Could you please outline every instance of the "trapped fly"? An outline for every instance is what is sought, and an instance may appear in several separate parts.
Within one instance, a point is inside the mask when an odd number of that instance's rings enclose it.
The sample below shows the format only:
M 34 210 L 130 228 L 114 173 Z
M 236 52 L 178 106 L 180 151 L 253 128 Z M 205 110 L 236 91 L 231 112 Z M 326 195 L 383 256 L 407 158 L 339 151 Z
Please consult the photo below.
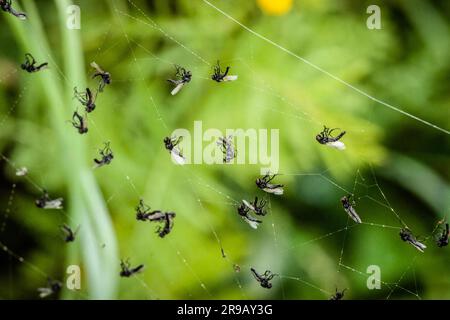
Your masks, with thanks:
M 27 15 L 25 13 L 16 11 L 16 10 L 12 8 L 12 0 L 0 0 L 0 8 L 4 11 L 13 15 L 18 18 L 22 20 L 26 20 L 27 19 Z
M 182 156 L 182 152 L 178 147 L 179 143 L 183 140 L 183 136 L 177 137 L 176 136 L 171 138 L 169 137 L 165 137 L 163 141 L 166 149 L 170 152 L 172 159 L 177 163 L 181 165 L 185 165 L 185 159 L 183 155 Z
M 80 115 L 77 111 L 75 111 L 70 122 L 75 129 L 77 129 L 79 134 L 84 134 L 88 132 L 88 128 L 87 115 L 84 116 L 84 117 Z
M 95 164 L 97 164 L 93 167 L 96 168 L 106 165 L 109 165 L 112 161 L 114 157 L 112 150 L 110 147 L 110 143 L 109 142 L 105 142 L 104 144 L 104 148 L 103 149 L 99 149 L 99 153 L 101 157 L 100 159 L 94 159 Z
M 424 252 L 425 248 L 426 250 L 426 245 L 417 240 L 417 239 L 408 228 L 402 228 L 399 234 L 402 240 L 409 243 L 421 252 Z
M 341 290 L 343 291 L 338 291 L 337 287 L 335 293 L 335 294 L 331 296 L 329 300 L 342 300 L 344 296 L 344 294 L 347 289 Z
M 243 200 L 241 204 L 237 209 L 238 213 L 243 219 L 245 221 L 254 229 L 257 229 L 259 224 L 263 222 L 262 221 L 255 218 L 249 214 L 250 209 L 252 212 L 251 206 L 247 201 Z
M 37 290 L 39 293 L 39 297 L 41 298 L 45 298 L 52 295 L 59 293 L 62 288 L 62 283 L 56 280 L 53 280 L 49 278 L 47 281 L 47 287 L 38 288 Z
M 260 283 L 261 287 L 268 289 L 272 288 L 272 284 L 270 282 L 275 276 L 279 276 L 277 274 L 273 274 L 270 270 L 267 270 L 263 273 L 265 274 L 259 274 L 254 268 L 250 268 L 251 272 L 255 279 Z
M 49 63 L 45 62 L 39 65 L 35 65 L 37 64 L 34 58 L 30 53 L 26 53 L 25 56 L 25 61 L 21 66 L 22 69 L 30 73 L 32 73 L 37 72 L 46 68 L 47 68 L 48 64 Z
M 265 205 L 267 204 L 267 201 L 262 199 L 260 200 L 262 201 L 258 202 L 258 197 L 255 197 L 255 200 L 251 203 L 247 202 L 246 200 L 242 200 L 242 202 L 245 206 L 251 210 L 257 215 L 261 216 L 265 216 L 267 213 L 265 209 Z
M 436 241 L 438 247 L 443 247 L 448 245 L 449 243 L 449 223 L 445 223 L 445 227 L 440 229 L 440 234 L 437 240 Z
M 144 267 L 144 265 L 143 264 L 136 266 L 138 267 L 131 268 L 131 266 L 129 262 L 129 260 L 128 258 L 125 262 L 122 260 L 121 259 L 120 266 L 121 270 L 120 272 L 120 276 L 123 277 L 130 277 L 135 274 L 141 272 Z
M 191 81 L 192 73 L 184 68 L 178 65 L 175 65 L 176 72 L 175 75 L 175 80 L 173 79 L 168 79 L 166 80 L 171 83 L 176 87 L 171 91 L 171 95 L 176 95 L 183 87 L 183 86 Z
M 227 66 L 225 72 L 222 73 L 219 60 L 217 63 L 214 67 L 214 72 L 211 78 L 213 80 L 220 83 L 221 82 L 234 81 L 238 79 L 238 76 L 236 75 L 228 75 L 230 68 L 231 67 Z
M 91 67 L 96 70 L 95 71 L 94 75 L 92 77 L 94 80 L 96 77 L 100 77 L 100 81 L 98 89 L 98 92 L 103 92 L 104 89 L 107 84 L 108 86 L 111 82 L 111 77 L 110 73 L 105 71 L 95 62 L 91 62 Z
M 269 176 L 271 175 L 267 174 L 262 178 L 258 178 L 255 182 L 258 188 L 268 193 L 274 194 L 277 195 L 283 195 L 284 191 L 283 187 L 285 186 L 281 184 L 273 184 L 269 183 L 277 176 L 275 175 Z
M 346 213 L 357 223 L 362 223 L 362 221 L 354 208 L 356 204 L 355 203 L 352 199 L 352 195 L 348 195 L 341 198 L 341 202 Z
M 337 130 L 341 130 L 337 128 L 330 129 L 325 126 L 324 127 L 323 131 L 316 135 L 316 140 L 321 144 L 338 149 L 339 150 L 344 150 L 345 148 L 345 144 L 341 141 L 340 140 L 346 133 L 346 131 L 341 131 L 337 136 L 333 137 L 332 135 L 333 131 Z
M 233 140 L 233 136 L 231 135 L 227 137 L 221 137 L 218 139 L 217 144 L 220 148 L 223 154 L 223 163 L 228 163 L 232 161 L 236 156 L 235 146 L 234 145 Z
M 92 91 L 88 88 L 87 87 L 85 92 L 79 92 L 75 86 L 74 89 L 74 98 L 75 98 L 85 107 L 85 111 L 89 113 L 93 111 L 96 107 L 95 102 L 97 95 L 93 95 Z
M 48 192 L 44 189 L 43 194 L 40 198 L 35 201 L 35 203 L 38 208 L 45 209 L 63 209 L 63 198 L 51 199 L 50 198 Z
M 61 230 L 63 233 L 64 237 L 64 241 L 67 243 L 75 241 L 76 234 L 78 233 L 80 227 L 78 226 L 76 230 L 74 231 L 67 225 L 65 224 L 61 226 Z

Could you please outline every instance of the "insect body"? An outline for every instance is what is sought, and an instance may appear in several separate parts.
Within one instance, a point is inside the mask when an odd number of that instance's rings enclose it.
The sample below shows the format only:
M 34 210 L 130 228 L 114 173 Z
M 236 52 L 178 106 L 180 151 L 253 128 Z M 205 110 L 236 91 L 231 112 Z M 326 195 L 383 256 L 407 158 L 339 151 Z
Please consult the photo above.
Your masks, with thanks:
M 254 211 L 254 207 L 246 201 L 244 199 L 241 204 L 237 209 L 239 214 L 243 219 L 245 221 L 254 229 L 257 229 L 259 224 L 263 222 L 262 221 L 255 218 L 249 214 L 250 210 Z
M 164 222 L 163 226 L 159 226 L 156 231 L 156 232 L 159 236 L 159 237 L 163 238 L 168 234 L 170 233 L 173 227 L 173 221 L 176 215 L 174 212 L 166 212 L 160 218 L 160 213 L 156 214 L 158 215 L 152 219 L 152 217 L 148 217 L 150 221 L 162 221 Z
M 284 192 L 284 188 L 283 190 L 284 185 L 280 184 L 273 184 L 269 183 L 277 176 L 275 175 L 269 176 L 271 175 L 267 174 L 262 178 L 258 178 L 255 182 L 258 188 L 268 193 L 274 194 L 277 195 L 282 195 Z
M 120 265 L 121 269 L 120 274 L 121 277 L 130 277 L 135 274 L 143 270 L 144 265 L 142 264 L 136 267 L 132 268 L 131 267 L 128 258 L 125 262 L 121 260 Z
M 182 153 L 177 146 L 182 141 L 183 137 L 181 136 L 179 137 L 171 137 L 173 138 L 166 137 L 164 140 L 165 147 L 170 153 L 173 161 L 178 164 L 182 165 L 185 164 L 185 159 L 182 154 Z
M 63 209 L 63 198 L 59 198 L 55 199 L 54 200 L 50 199 L 48 192 L 44 190 L 43 194 L 40 198 L 35 201 L 35 203 L 38 208 L 45 209 Z
M 220 137 L 217 142 L 217 145 L 220 147 L 223 154 L 223 163 L 228 163 L 232 161 L 236 156 L 235 145 L 234 147 L 233 140 L 233 136 L 231 135 L 227 137 Z
M 228 65 L 224 73 L 222 73 L 219 61 L 217 61 L 217 65 L 215 66 L 214 67 L 214 72 L 211 78 L 213 80 L 220 83 L 221 82 L 234 81 L 238 79 L 238 76 L 236 75 L 228 75 L 230 68 Z
M 75 111 L 72 117 L 72 121 L 70 121 L 73 127 L 77 129 L 79 134 L 84 134 L 88 132 L 87 117 L 87 116 L 82 117 L 77 111 Z
M 345 149 L 345 145 L 340 139 L 344 136 L 346 132 L 344 131 L 341 132 L 335 137 L 332 136 L 332 132 L 335 130 L 340 130 L 337 128 L 330 129 L 325 126 L 324 127 L 323 131 L 316 135 L 316 140 L 321 144 L 327 145 L 327 146 L 335 148 L 339 150 L 343 150 Z
M 176 86 L 175 87 L 171 92 L 171 95 L 176 95 L 183 87 L 183 86 L 191 81 L 192 73 L 184 68 L 179 66 L 180 65 L 175 65 L 176 71 L 175 77 L 176 79 L 175 80 L 171 79 L 166 80 Z
M 341 290 L 343 291 L 338 291 L 337 287 L 335 293 L 335 294 L 331 296 L 329 300 L 342 300 L 342 299 L 344 296 L 344 294 L 347 289 Z
M 341 202 L 343 206 L 346 213 L 357 223 L 362 223 L 362 222 L 359 216 L 355 210 L 354 208 L 355 204 L 355 202 L 351 200 L 352 196 L 350 194 L 349 196 L 345 196 L 341 198 Z
M 250 268 L 251 271 L 256 280 L 260 283 L 261 287 L 268 289 L 272 288 L 272 284 L 269 282 L 278 274 L 274 274 L 269 270 L 267 270 L 263 273 L 265 274 L 258 274 L 258 273 L 254 268 Z
M 36 65 L 36 62 L 33 56 L 29 53 L 28 53 L 26 54 L 25 55 L 25 61 L 21 66 L 22 69 L 30 73 L 38 72 L 39 71 L 45 69 L 48 65 L 48 63 L 46 62 L 39 65 Z
M 37 290 L 39 293 L 39 297 L 41 298 L 45 298 L 51 295 L 56 294 L 62 289 L 62 283 L 56 280 L 48 279 L 48 283 L 47 287 L 39 288 Z
M 409 243 L 415 247 L 415 248 L 421 252 L 424 252 L 425 248 L 426 250 L 426 245 L 418 241 L 417 239 L 408 228 L 404 228 L 402 230 L 401 228 L 400 234 L 399 234 L 402 240 Z
M 449 243 L 449 225 L 450 224 L 446 223 L 444 229 L 442 230 L 440 235 L 436 242 L 438 246 L 439 247 L 443 247 L 448 245 Z
M 103 70 L 102 69 L 96 62 L 91 62 L 90 66 L 96 70 L 96 71 L 92 77 L 93 79 L 97 77 L 100 77 L 100 83 L 98 89 L 99 92 L 103 92 L 105 86 L 110 84 L 111 82 L 111 77 L 110 73 Z
M 86 112 L 90 113 L 91 112 L 96 108 L 95 102 L 96 98 L 96 94 L 95 97 L 92 92 L 88 87 L 85 92 L 78 92 L 77 87 L 74 87 L 74 98 L 76 98 L 85 108 Z
M 64 224 L 65 225 L 61 226 L 61 229 L 64 234 L 64 241 L 67 243 L 75 241 L 75 237 L 79 230 L 79 225 L 75 231 L 74 231 L 68 226 Z
M 104 148 L 99 150 L 101 157 L 100 159 L 94 159 L 94 161 L 96 164 L 96 168 L 106 165 L 110 164 L 112 161 L 114 157 L 113 153 L 110 147 L 110 143 L 108 142 L 106 142 Z
M 141 199 L 138 206 L 136 208 L 136 219 L 140 221 L 147 221 L 151 215 L 161 212 L 162 211 L 155 211 L 151 212 L 149 206 L 145 204 L 143 200 Z
M 10 0 L 0 0 L 0 8 L 4 11 L 9 13 L 22 20 L 25 20 L 27 17 L 25 13 L 19 12 L 17 11 L 12 8 L 12 1 Z

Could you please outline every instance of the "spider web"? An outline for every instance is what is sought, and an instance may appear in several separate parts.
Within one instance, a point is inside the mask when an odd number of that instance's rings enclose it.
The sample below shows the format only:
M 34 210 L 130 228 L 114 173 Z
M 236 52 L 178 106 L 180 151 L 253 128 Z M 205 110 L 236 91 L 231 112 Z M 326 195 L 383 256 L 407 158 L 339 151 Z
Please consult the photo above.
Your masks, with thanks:
M 337 254 L 336 272 L 347 272 L 367 278 L 368 274 L 346 263 L 346 246 L 353 231 L 358 228 L 370 227 L 391 231 L 396 235 L 401 228 L 407 226 L 400 216 L 391 205 L 377 180 L 374 171 L 371 167 L 372 182 L 367 184 L 368 177 L 363 177 L 359 168 L 355 174 L 355 179 L 352 187 L 341 185 L 328 175 L 329 169 L 319 173 L 281 173 L 280 178 L 285 177 L 293 179 L 317 179 L 347 194 L 355 195 L 356 202 L 369 201 L 377 204 L 381 209 L 385 210 L 388 223 L 368 222 L 364 219 L 361 225 L 352 224 L 348 217 L 342 227 L 299 243 L 287 245 L 281 242 L 283 226 L 279 224 L 284 218 L 272 208 L 272 200 L 278 200 L 267 194 L 269 213 L 263 220 L 268 223 L 272 240 L 271 249 L 277 252 L 290 252 L 308 246 L 318 246 L 325 240 L 331 240 L 338 235 L 342 235 L 342 245 Z M 195 173 L 193 169 L 183 166 L 184 180 L 189 186 L 209 231 L 217 243 L 218 254 L 223 254 L 224 260 L 228 265 L 230 273 L 243 298 L 252 298 L 255 293 L 244 286 L 242 276 L 234 271 L 237 264 L 241 269 L 241 274 L 247 273 L 253 265 L 233 260 L 233 253 L 228 251 L 212 219 L 214 213 L 208 208 L 207 204 L 215 204 L 229 207 L 234 214 L 231 218 L 238 219 L 236 208 L 240 200 L 229 194 L 228 190 L 222 191 L 223 187 L 213 186 L 214 182 L 209 182 Z M 205 66 L 210 69 L 211 65 L 208 61 L 215 60 L 205 58 L 169 34 L 132 1 L 128 1 L 144 19 L 114 8 L 118 23 L 138 71 L 138 77 L 127 79 L 114 79 L 113 82 L 146 82 L 139 59 L 131 44 L 136 45 L 153 59 L 169 65 L 174 65 L 175 61 L 169 61 L 160 58 L 145 47 L 131 38 L 125 30 L 122 19 L 127 18 L 159 31 L 165 37 L 196 58 L 203 65 L 192 68 L 197 71 Z M 251 81 L 239 80 L 240 85 L 276 98 L 284 105 L 290 108 L 288 112 L 270 107 L 260 107 L 296 120 L 301 120 L 308 123 L 321 125 L 322 123 L 280 94 L 269 84 L 260 80 L 245 59 L 239 58 L 231 61 L 240 62 L 252 76 Z M 286 296 L 285 287 L 288 282 L 297 282 L 306 288 L 313 289 L 325 299 L 335 293 L 333 283 L 325 287 L 310 280 L 315 277 L 305 271 L 299 275 L 284 274 L 275 260 L 274 261 L 267 265 L 258 267 L 258 271 L 269 269 L 280 276 L 273 281 L 281 286 L 281 299 L 294 298 Z M 367 94 L 264 37 L 253 31 L 207 1 L 202 0 L 207 4 L 246 30 L 331 77 L 370 99 L 448 134 L 449 132 L 428 122 Z M 215 297 L 212 291 L 202 278 L 201 272 L 191 264 L 178 243 L 168 236 L 165 240 L 181 263 L 208 297 Z M 407 273 L 412 271 L 415 284 L 416 280 L 415 266 L 420 255 L 416 254 L 398 279 L 389 282 L 381 281 L 388 289 L 387 299 L 391 298 L 395 290 L 399 289 L 411 296 L 420 299 L 417 284 L 411 289 L 400 286 Z M 106 201 L 109 206 L 121 193 L 124 188 L 129 188 L 135 194 L 136 199 L 145 198 L 134 183 L 129 173 L 122 172 L 123 182 L 118 184 L 117 191 L 107 197 Z M 4 252 L 44 277 L 50 278 L 45 272 L 0 242 Z M 156 118 L 166 130 L 171 128 L 151 93 L 150 86 L 146 86 L 149 104 L 154 109 Z M 3 212 L 3 218 L 1 222 L 0 235 L 5 229 L 12 207 L 16 185 L 13 183 L 7 205 Z M 105 33 L 102 45 L 98 48 L 95 58 L 109 52 L 122 43 L 118 41 L 103 51 L 112 26 L 111 24 L 109 30 Z M 147 293 L 148 298 L 159 298 L 159 294 L 138 275 L 137 281 Z M 207 189 L 222 197 L 222 201 L 204 199 L 198 189 Z M 108 141 L 107 135 L 102 133 L 94 120 L 90 120 L 100 141 Z M 61 79 L 70 87 L 74 86 L 53 60 Z M 26 180 L 40 191 L 44 189 L 26 175 Z M 17 169 L 10 159 L 3 155 L 2 157 L 12 168 Z M 198 76 L 194 74 L 193 78 L 210 81 L 207 77 Z M 62 214 L 69 222 L 72 218 L 63 210 Z M 359 193 L 355 190 L 361 186 L 366 192 Z M 82 291 L 78 293 L 82 299 L 87 297 Z M 10 112 L 4 117 L 8 117 L 17 104 L 17 100 Z M 245 277 L 245 284 L 249 282 L 250 275 Z M 19 98 L 27 90 L 25 86 Z M 252 195 L 242 198 L 251 199 Z M 177 222 L 178 229 L 183 227 Z M 79 237 L 83 236 L 81 228 Z M 289 191 L 289 184 L 285 187 Z

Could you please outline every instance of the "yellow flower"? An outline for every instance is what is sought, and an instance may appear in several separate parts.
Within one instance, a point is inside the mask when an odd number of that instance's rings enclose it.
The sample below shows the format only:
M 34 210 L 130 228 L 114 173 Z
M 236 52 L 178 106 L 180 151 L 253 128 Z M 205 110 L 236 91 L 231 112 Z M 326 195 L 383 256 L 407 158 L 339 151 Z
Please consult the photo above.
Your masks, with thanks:
M 258 5 L 262 10 L 264 12 L 267 14 L 272 15 L 282 15 L 288 12 L 292 8 L 293 0 L 257 0 Z

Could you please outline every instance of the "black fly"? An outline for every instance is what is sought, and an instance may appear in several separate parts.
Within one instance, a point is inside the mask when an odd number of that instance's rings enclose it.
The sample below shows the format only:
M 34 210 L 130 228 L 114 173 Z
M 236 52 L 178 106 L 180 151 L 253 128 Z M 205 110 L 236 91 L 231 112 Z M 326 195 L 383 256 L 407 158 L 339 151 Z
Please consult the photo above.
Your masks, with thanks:
M 161 211 L 151 211 L 151 208 L 147 205 L 144 203 L 143 199 L 140 199 L 138 206 L 136 208 L 136 219 L 140 221 L 148 221 L 150 216 L 151 216 L 156 213 L 161 213 Z
M 332 135 L 333 131 L 338 130 L 340 129 L 336 128 L 331 129 L 324 126 L 324 127 L 323 131 L 316 135 L 316 140 L 321 144 L 329 146 L 335 148 L 339 150 L 343 150 L 345 149 L 345 145 L 342 141 L 338 141 L 346 134 L 346 131 L 344 131 L 340 132 L 337 136 L 333 137 Z
M 79 230 L 79 225 L 75 231 L 73 231 L 67 224 L 66 226 L 65 224 L 61 226 L 61 229 L 64 235 L 64 241 L 67 243 L 75 241 L 75 237 Z
M 445 226 L 440 232 L 439 238 L 436 241 L 438 247 L 443 247 L 448 245 L 449 243 L 449 224 L 447 223 L 446 222 Z
M 277 176 L 275 175 L 269 176 L 271 175 L 267 174 L 262 178 L 258 178 L 255 182 L 258 188 L 268 193 L 274 194 L 277 195 L 282 195 L 284 192 L 283 188 L 285 186 L 281 184 L 273 184 L 269 183 Z
M 165 137 L 164 139 L 164 143 L 165 147 L 171 154 L 173 160 L 178 164 L 183 165 L 185 162 L 185 160 L 182 154 L 182 153 L 177 146 L 180 144 L 183 139 L 182 135 L 179 137 L 175 137 L 169 138 L 171 137 Z
M 120 276 L 123 277 L 130 277 L 135 274 L 143 270 L 144 265 L 142 264 L 136 267 L 132 268 L 129 262 L 129 260 L 128 258 L 125 262 L 122 260 L 121 259 L 120 266 L 121 270 L 120 272 Z
M 55 199 L 54 200 L 50 199 L 48 192 L 44 189 L 43 194 L 40 198 L 35 201 L 35 203 L 38 208 L 45 209 L 63 209 L 63 198 L 59 198 Z
M 62 288 L 62 283 L 56 280 L 53 280 L 49 278 L 47 281 L 47 287 L 39 288 L 37 290 L 39 293 L 39 297 L 41 298 L 45 298 L 51 295 L 59 293 L 59 292 Z
M 217 144 L 220 148 L 223 154 L 223 163 L 228 163 L 232 161 L 236 156 L 235 145 L 234 147 L 233 140 L 233 136 L 231 135 L 227 137 L 220 137 L 217 142 Z
M 85 108 L 86 112 L 90 113 L 91 112 L 96 108 L 95 102 L 96 98 L 97 95 L 94 96 L 92 92 L 88 87 L 85 92 L 78 92 L 77 87 L 74 87 L 74 98 L 76 98 Z
M 426 250 L 426 245 L 418 241 L 417 239 L 408 228 L 402 228 L 399 234 L 402 240 L 409 243 L 415 247 L 415 248 L 421 252 L 424 252 L 425 248 Z
M 87 117 L 87 116 L 82 117 L 77 111 L 75 111 L 72 117 L 72 121 L 70 121 L 73 127 L 77 129 L 79 134 L 84 134 L 88 132 Z
M 335 294 L 331 296 L 329 300 L 342 300 L 344 296 L 344 294 L 347 289 L 341 290 L 343 291 L 338 291 L 337 287 L 335 293 Z
M 241 204 L 237 209 L 238 213 L 243 219 L 245 221 L 254 229 L 257 229 L 259 224 L 263 222 L 262 221 L 255 218 L 249 214 L 250 210 L 254 211 L 254 209 L 247 201 L 243 200 Z
M 225 72 L 222 73 L 219 60 L 218 62 L 217 60 L 217 65 L 214 66 L 214 72 L 211 78 L 213 80 L 220 83 L 220 82 L 233 81 L 238 79 L 238 76 L 236 75 L 228 75 L 230 68 L 231 67 L 227 66 Z
M 346 213 L 357 223 L 362 223 L 362 222 L 359 216 L 355 210 L 354 207 L 355 207 L 355 203 L 352 199 L 352 195 L 348 195 L 341 198 L 341 202 L 343 206 Z
M 21 66 L 22 69 L 30 73 L 38 72 L 39 71 L 46 68 L 48 65 L 48 63 L 46 62 L 39 65 L 36 65 L 36 62 L 34 58 L 30 53 L 26 53 L 25 56 L 25 61 Z
M 13 9 L 12 6 L 12 1 L 10 0 L 0 0 L 0 8 L 4 11 L 9 13 L 22 20 L 28 19 L 25 13 L 19 12 Z
M 163 226 L 159 226 L 156 231 L 156 232 L 159 236 L 159 237 L 163 238 L 168 234 L 170 233 L 173 227 L 173 221 L 176 215 L 174 212 L 165 212 L 161 217 L 160 213 L 156 213 L 156 216 L 152 218 L 153 217 L 149 217 L 149 221 L 155 221 L 164 222 Z
M 114 157 L 113 153 L 110 147 L 110 143 L 108 142 L 106 142 L 103 149 L 99 149 L 99 153 L 101 157 L 101 159 L 94 159 L 94 161 L 96 164 L 96 166 L 94 167 L 99 167 L 110 164 L 112 161 Z
M 110 73 L 103 70 L 96 62 L 93 62 L 89 65 L 92 65 L 90 66 L 96 70 L 96 71 L 92 77 L 93 79 L 97 77 L 99 77 L 101 78 L 100 83 L 98 89 L 99 92 L 103 92 L 103 90 L 105 86 L 110 84 L 111 82 L 111 77 Z
M 171 91 L 171 95 L 176 95 L 183 87 L 183 86 L 191 81 L 192 73 L 184 68 L 178 65 L 175 65 L 176 71 L 175 76 L 176 80 L 170 79 L 166 80 L 175 86 L 175 88 Z
M 267 270 L 263 273 L 265 274 L 258 274 L 258 273 L 254 268 L 250 268 L 251 271 L 256 280 L 260 283 L 261 287 L 269 289 L 272 288 L 272 284 L 269 282 L 278 274 L 274 274 L 269 270 Z

